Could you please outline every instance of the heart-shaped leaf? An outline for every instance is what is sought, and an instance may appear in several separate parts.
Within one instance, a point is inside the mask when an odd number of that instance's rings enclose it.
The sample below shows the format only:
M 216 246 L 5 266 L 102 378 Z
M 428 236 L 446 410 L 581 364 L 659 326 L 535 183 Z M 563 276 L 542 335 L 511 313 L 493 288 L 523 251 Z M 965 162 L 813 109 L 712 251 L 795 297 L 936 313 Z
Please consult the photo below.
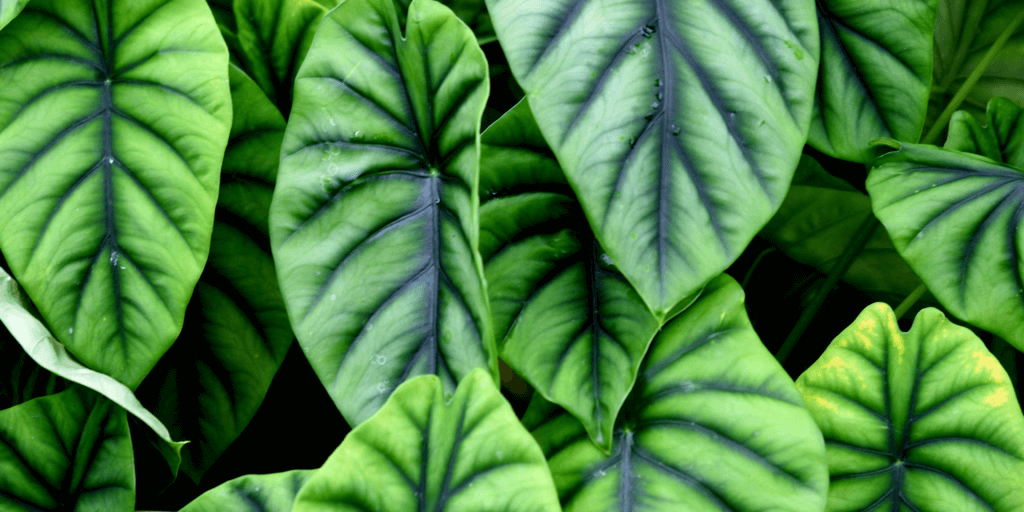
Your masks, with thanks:
M 897 249 L 943 306 L 954 315 L 1001 336 L 1020 349 L 1024 349 L 1024 285 L 1022 278 L 1024 238 L 1020 228 L 1024 219 L 1024 170 L 997 163 L 981 156 L 930 146 L 903 144 L 901 149 L 880 157 L 868 177 L 867 184 L 875 214 L 888 230 Z
M 939 0 L 934 37 L 934 59 L 930 117 L 937 117 L 990 50 L 1000 36 L 1024 9 L 1024 0 Z M 999 96 L 1009 97 L 1019 105 L 1024 105 L 1024 59 L 1019 58 L 1024 49 L 1024 23 L 1016 28 L 1011 36 L 996 53 L 991 63 L 983 70 L 980 78 L 967 94 L 962 108 L 982 119 L 989 100 Z
M 484 0 L 441 0 L 441 2 L 451 8 L 455 14 L 467 24 L 472 29 L 481 45 L 486 43 L 493 42 L 496 38 L 489 14 L 487 13 Z M 407 9 L 412 0 L 397 0 Z
M 1006 98 L 994 98 L 987 106 L 987 123 L 983 126 L 974 116 L 962 110 L 954 114 L 950 123 L 948 137 L 944 147 L 948 149 L 977 154 L 1019 169 L 1024 169 L 1024 110 Z
M 180 512 L 223 512 L 232 511 L 263 512 L 292 512 L 296 496 L 307 479 L 313 474 L 314 470 L 295 470 L 289 472 L 265 475 L 248 475 L 237 478 L 220 485 L 206 492 L 184 507 Z
M 0 29 L 1 29 L 17 16 L 27 4 L 29 0 L 0 0 Z
M 503 360 L 547 399 L 567 409 L 585 425 L 591 438 L 604 450 L 611 450 L 612 431 L 619 408 L 633 385 L 640 362 L 659 326 L 635 291 L 619 273 L 602 260 L 608 259 L 593 237 L 571 192 L 552 192 L 567 187 L 557 163 L 549 152 L 525 102 L 520 103 L 482 133 L 481 185 L 486 185 L 481 208 L 481 246 L 495 326 Z
M 796 382 L 825 438 L 831 481 L 826 511 L 877 510 L 936 512 L 979 510 L 998 512 L 1020 511 L 1024 505 L 1024 420 L 1008 376 L 982 342 L 968 329 L 954 325 L 935 308 L 925 308 L 917 316 L 909 333 L 900 332 L 892 309 L 880 302 L 869 307 L 831 343 L 822 356 Z
M 249 423 L 259 407 L 293 340 L 270 252 L 267 220 L 285 124 L 281 114 L 252 80 L 232 64 L 231 75 L 234 122 L 225 159 L 209 260 L 186 312 L 184 332 L 137 391 L 141 399 L 170 427 L 173 437 L 195 440 L 183 449 L 182 470 L 197 482 Z
M 135 509 L 135 477 L 132 448 L 125 411 L 94 392 L 76 386 L 59 394 L 35 399 L 20 405 L 0 411 L 0 511 L 11 512 L 30 510 L 73 510 L 77 512 L 127 512 Z
M 618 419 L 612 453 L 608 456 L 590 442 L 580 424 L 570 416 L 535 402 L 523 417 L 546 454 L 565 512 L 646 510 L 662 512 L 686 510 L 777 511 L 822 511 L 827 490 L 825 450 L 818 430 L 792 381 L 757 337 L 745 313 L 742 288 L 731 278 L 724 274 L 709 282 L 700 298 L 662 329 L 652 344 L 634 388 Z
M 927 110 L 932 71 L 932 50 L 937 0 L 818 0 L 817 4 L 821 38 L 821 62 L 817 98 L 808 143 L 826 154 L 846 160 L 868 163 L 876 155 L 867 143 L 877 138 L 888 137 L 902 141 L 917 142 L 921 135 Z
M 342 512 L 371 510 L 377 512 L 406 512 L 412 510 L 443 512 L 559 512 L 557 496 L 544 458 L 536 442 L 522 426 L 486 371 L 477 368 L 462 381 L 453 395 L 447 395 L 438 376 L 426 375 L 411 379 L 398 388 L 385 405 L 371 418 L 350 432 L 343 442 L 300 491 L 294 510 L 298 512 Z
M 732 263 L 782 202 L 803 146 L 811 114 L 819 44 L 814 6 L 803 0 L 699 1 L 630 0 L 611 4 L 596 0 L 489 0 L 488 8 L 513 73 L 525 90 L 538 123 L 567 176 L 600 243 L 658 318 L 664 319 L 672 308 Z
M 792 185 L 779 210 L 760 233 L 788 256 L 801 263 L 813 266 L 822 272 L 828 273 L 854 237 L 862 224 L 872 213 L 870 197 L 854 188 L 844 181 L 829 175 L 813 157 L 804 155 L 793 179 Z M 922 283 L 895 249 L 885 229 L 876 229 L 864 248 L 851 264 L 842 279 L 861 290 L 905 296 L 910 294 Z
M 271 240 L 282 290 L 299 343 L 347 421 L 356 426 L 374 413 L 401 382 L 420 374 L 439 374 L 447 392 L 453 392 L 457 381 L 475 368 L 487 368 L 498 379 L 497 359 L 478 249 L 479 128 L 489 86 L 485 58 L 470 30 L 448 8 L 432 0 L 413 0 L 403 36 L 394 0 L 349 0 L 330 12 L 322 22 L 297 79 L 295 104 L 285 135 L 279 179 L 271 209 Z
M 0 33 L 0 206 L 0 246 L 12 270 L 57 336 L 84 365 L 110 375 L 134 389 L 179 334 L 186 305 L 207 258 L 220 168 L 231 119 L 225 45 L 203 0 L 121 0 L 99 3 L 83 0 L 37 0 Z

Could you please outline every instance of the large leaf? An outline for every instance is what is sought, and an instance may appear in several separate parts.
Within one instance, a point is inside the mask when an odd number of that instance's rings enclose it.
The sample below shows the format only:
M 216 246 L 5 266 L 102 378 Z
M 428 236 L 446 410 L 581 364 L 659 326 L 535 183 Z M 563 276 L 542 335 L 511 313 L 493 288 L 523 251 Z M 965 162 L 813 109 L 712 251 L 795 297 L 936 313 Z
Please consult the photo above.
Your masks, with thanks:
M 298 492 L 308 478 L 313 474 L 313 470 L 295 470 L 289 472 L 265 475 L 247 475 L 231 480 L 212 489 L 201 495 L 179 512 L 218 512 L 237 511 L 258 512 L 291 512 Z
M 77 386 L 59 394 L 36 399 L 0 412 L 0 512 L 15 512 L 44 510 L 86 512 L 129 512 L 135 509 L 135 477 L 132 448 L 125 411 L 93 392 Z
M 5 409 L 36 398 L 57 393 L 67 388 L 67 382 L 58 375 L 48 371 L 34 362 L 17 342 L 13 338 L 5 328 L 0 328 L 0 377 L 0 410 Z
M 934 74 L 931 101 L 932 117 L 937 116 L 957 92 L 971 73 L 975 70 L 984 56 L 1017 15 L 1024 9 L 1024 0 L 939 0 L 934 40 Z M 1024 106 L 1024 60 L 1020 56 L 1024 49 L 1024 25 L 1020 25 L 1004 45 L 997 51 L 991 64 L 985 68 L 980 79 L 967 95 L 963 104 L 964 109 L 983 119 L 987 103 L 993 98 L 1000 96 L 1011 98 L 1016 104 Z
M 571 412 L 584 424 L 590 437 L 604 450 L 611 450 L 612 431 L 618 411 L 633 385 L 641 360 L 659 326 L 631 285 L 607 262 L 608 258 L 593 237 L 573 196 L 548 191 L 566 185 L 534 122 L 525 101 L 490 126 L 482 136 L 481 184 L 488 184 L 481 210 L 481 253 L 486 263 L 486 277 L 502 358 L 540 394 Z
M 873 214 L 869 196 L 855 189 L 844 181 L 831 176 L 811 157 L 804 155 L 794 177 L 792 185 L 779 210 L 760 233 L 788 256 L 801 263 L 813 266 L 823 273 L 830 272 L 865 220 Z M 907 296 L 922 283 L 895 249 L 886 230 L 878 227 L 841 279 L 860 289 L 871 292 L 888 293 Z
M 793 382 L 761 343 L 747 318 L 742 288 L 725 274 L 709 283 L 698 300 L 663 328 L 650 348 L 633 391 L 617 421 L 613 452 L 608 456 L 591 443 L 579 423 L 571 416 L 534 402 L 524 418 L 546 454 L 565 511 L 646 511 L 822 511 L 827 489 L 825 450 L 819 433 Z
M 932 50 L 937 0 L 818 0 L 817 4 L 821 38 L 821 67 L 815 110 L 808 143 L 826 154 L 846 160 L 868 163 L 876 155 L 867 143 L 878 138 L 887 137 L 915 143 L 920 138 L 926 115 L 932 72 Z
M 659 319 L 734 261 L 783 200 L 805 140 L 811 114 L 818 53 L 817 23 L 812 3 L 804 0 L 699 1 L 630 0 L 611 3 L 595 0 L 490 0 L 487 6 L 513 72 L 525 90 L 538 123 L 563 168 L 600 243 Z
M 536 442 L 522 426 L 486 371 L 478 369 L 461 381 L 454 395 L 448 395 L 438 377 L 428 375 L 409 380 L 395 391 L 391 398 L 377 414 L 352 431 L 318 471 L 309 479 L 297 498 L 295 512 L 347 512 L 351 511 L 404 512 L 415 510 L 426 512 L 559 512 L 557 496 L 544 458 Z
M 444 4 L 451 8 L 455 14 L 467 24 L 472 29 L 481 45 L 494 41 L 496 38 L 489 14 L 487 13 L 484 0 L 439 0 Z M 397 0 L 407 9 L 412 0 Z
M 258 409 L 293 340 L 270 252 L 267 220 L 285 123 L 280 113 L 249 77 L 232 65 L 231 75 L 234 121 L 223 168 L 221 188 L 208 263 L 187 310 L 183 333 L 138 390 L 139 397 L 170 427 L 173 437 L 194 440 L 182 451 L 182 470 L 196 482 L 248 425 Z
M 226 50 L 206 3 L 200 0 L 116 0 L 95 3 L 83 0 L 37 0 L 0 34 L 0 210 L 0 246 L 13 271 L 59 339 L 86 366 L 108 374 L 134 388 L 175 340 L 181 328 L 185 308 L 208 255 L 220 166 L 231 120 Z
M 8 23 L 16 17 L 27 4 L 29 0 L 0 0 L 0 29 L 4 28 Z
M 928 146 L 903 144 L 901 148 L 878 159 L 868 178 L 867 185 L 876 215 L 891 234 L 894 245 L 944 307 L 954 315 L 1004 338 L 1019 349 L 1024 349 L 1024 284 L 1022 277 L 1024 270 L 1024 232 L 1020 230 L 1024 216 L 1024 170 L 971 154 Z
M 961 511 L 1020 511 L 1024 505 L 1024 420 L 1008 375 L 972 331 L 952 324 L 936 308 L 926 308 L 919 313 L 910 332 L 900 332 L 891 308 L 881 303 L 870 306 L 834 340 L 821 357 L 796 382 L 825 437 L 831 481 L 826 511 L 878 510 L 934 512 Z
M 271 240 L 283 294 L 298 341 L 346 420 L 355 425 L 370 417 L 402 381 L 419 374 L 439 374 L 447 393 L 474 368 L 487 368 L 498 380 L 497 361 L 480 259 L 477 254 L 479 137 L 480 121 L 489 88 L 486 61 L 470 30 L 448 8 L 431 0 L 413 0 L 404 37 L 393 0 L 349 0 L 330 12 L 322 23 L 297 79 L 295 105 L 285 135 L 279 179 L 271 209 Z

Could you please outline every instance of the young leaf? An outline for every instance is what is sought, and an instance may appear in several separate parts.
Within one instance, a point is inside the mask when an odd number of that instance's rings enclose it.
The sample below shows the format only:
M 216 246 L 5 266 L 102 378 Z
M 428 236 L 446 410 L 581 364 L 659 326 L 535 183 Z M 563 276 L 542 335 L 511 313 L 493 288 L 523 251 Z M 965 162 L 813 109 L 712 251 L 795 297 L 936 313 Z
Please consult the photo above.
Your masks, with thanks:
M 1006 98 L 995 98 L 989 102 L 987 109 L 987 123 L 983 126 L 975 117 L 964 111 L 956 112 L 951 120 L 948 137 L 944 147 L 948 149 L 977 154 L 1019 169 L 1024 169 L 1024 110 Z
M 882 302 L 869 307 L 829 345 L 824 354 L 796 382 L 825 437 L 831 480 L 827 510 L 912 510 L 932 512 L 959 510 L 1018 511 L 1024 507 L 1024 421 L 1007 373 L 971 330 L 951 324 L 936 308 L 921 310 L 909 332 L 900 332 L 893 311 Z
M 477 368 L 461 381 L 453 396 L 446 393 L 438 377 L 429 375 L 411 379 L 397 389 L 385 405 L 375 415 L 348 434 L 343 442 L 299 492 L 294 512 L 349 512 L 368 510 L 379 512 L 403 512 L 414 510 L 444 512 L 559 512 L 557 496 L 544 458 L 536 442 L 522 426 L 486 371 Z
M 652 345 L 617 423 L 612 453 L 608 456 L 592 444 L 576 419 L 533 403 L 523 419 L 545 451 L 565 512 L 648 510 L 662 512 L 686 510 L 777 511 L 819 512 L 823 509 L 827 488 L 825 450 L 819 432 L 791 380 L 759 340 L 746 315 L 742 288 L 725 274 L 708 283 L 701 298 L 663 328 Z
M 16 17 L 27 4 L 29 0 L 0 0 L 0 29 L 2 29 L 12 20 Z
M 526 92 L 537 121 L 566 174 L 601 245 L 659 319 L 663 320 L 674 306 L 732 263 L 782 202 L 804 143 L 811 114 L 819 44 L 814 7 L 803 0 L 699 1 L 630 0 L 611 4 L 595 0 L 490 0 L 487 6 L 513 72 Z
M 296 496 L 308 478 L 313 474 L 314 470 L 295 470 L 289 472 L 265 475 L 245 475 L 222 484 L 206 492 L 184 507 L 180 512 L 224 512 L 229 511 L 266 512 L 292 512 Z
M 1024 8 L 1024 0 L 939 0 L 934 37 L 934 61 L 930 116 L 935 117 L 948 103 L 1013 20 Z M 962 108 L 981 118 L 990 99 L 1001 96 L 1008 97 L 1019 105 L 1024 105 L 1024 59 L 1019 58 L 1024 49 L 1024 24 L 1022 24 L 996 53 L 993 60 L 983 71 L 980 79 L 967 95 Z
M 474 368 L 487 368 L 498 381 L 497 360 L 477 245 L 478 219 L 479 128 L 489 86 L 485 58 L 469 29 L 449 9 L 432 0 L 414 0 L 410 7 L 406 34 L 401 34 L 394 0 L 349 0 L 330 12 L 322 22 L 297 79 L 295 105 L 285 135 L 280 173 L 271 209 L 271 239 L 281 287 L 298 341 L 346 420 L 354 426 L 371 416 L 402 381 L 420 374 L 438 374 L 447 393 Z
M 487 13 L 484 0 L 441 0 L 441 2 L 451 8 L 455 14 L 467 24 L 473 31 L 477 38 L 478 42 L 482 45 L 486 43 L 493 42 L 496 38 L 489 14 Z M 412 0 L 398 0 L 403 7 L 407 9 Z
M 519 104 L 488 128 L 482 136 L 481 184 L 487 184 L 481 216 L 481 253 L 484 259 L 489 293 L 502 359 L 546 398 L 562 406 L 583 422 L 591 438 L 605 451 L 611 450 L 612 431 L 618 411 L 633 385 L 640 362 L 659 326 L 631 285 L 612 266 L 591 233 L 570 190 L 568 195 L 548 191 L 567 188 L 556 161 L 550 154 L 525 102 Z
M 779 210 L 760 233 L 788 256 L 801 263 L 813 266 L 822 272 L 828 273 L 865 220 L 872 214 L 870 197 L 841 180 L 830 175 L 811 157 L 804 155 L 793 179 L 793 183 Z M 906 296 L 913 292 L 922 282 L 895 249 L 886 230 L 878 228 L 844 275 L 843 280 L 862 290 Z
M 914 142 L 920 138 L 926 115 L 932 72 L 932 49 L 937 0 L 821 0 L 817 2 L 821 38 L 821 59 L 818 91 L 808 144 L 829 155 L 846 160 L 868 163 L 876 155 L 867 143 L 875 139 L 885 137 Z
M 235 118 L 223 167 L 221 187 L 208 263 L 186 312 L 184 332 L 137 391 L 140 398 L 169 426 L 174 437 L 194 440 L 183 449 L 182 470 L 196 482 L 249 424 L 259 407 L 293 340 L 270 251 L 267 221 L 285 123 L 280 113 L 252 80 L 232 64 L 230 74 Z
M 923 145 L 903 144 L 901 149 L 880 157 L 869 174 L 867 185 L 876 215 L 889 231 L 895 246 L 940 302 L 950 313 L 1004 338 L 1019 349 L 1024 349 L 1024 283 L 1022 279 L 1024 238 L 1020 231 L 1024 217 L 1024 170 L 971 154 Z
M 135 478 L 132 448 L 125 411 L 93 392 L 80 387 L 74 387 L 58 394 L 36 399 L 0 412 L 0 511 L 9 512 L 28 510 L 73 510 L 77 512 L 128 512 L 135 509 Z
M 231 119 L 226 49 L 208 9 L 202 0 L 118 0 L 104 3 L 81 0 L 38 0 L 0 33 L 0 194 L 0 246 L 13 271 L 59 339 L 84 365 L 112 376 L 134 389 L 178 336 L 186 305 L 207 258 L 220 168 Z

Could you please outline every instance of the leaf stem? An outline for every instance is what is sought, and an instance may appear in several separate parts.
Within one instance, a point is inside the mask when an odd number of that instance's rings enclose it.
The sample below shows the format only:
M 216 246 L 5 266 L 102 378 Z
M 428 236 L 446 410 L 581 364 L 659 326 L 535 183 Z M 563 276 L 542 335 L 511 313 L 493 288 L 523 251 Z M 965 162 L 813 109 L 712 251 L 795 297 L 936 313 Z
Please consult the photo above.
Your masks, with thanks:
M 862 251 L 880 223 L 873 214 L 869 214 L 867 218 L 862 222 L 839 258 L 832 267 L 824 284 L 813 297 L 810 306 L 804 310 L 788 336 L 776 354 L 776 358 L 780 363 L 784 363 L 801 337 L 817 314 L 831 290 L 843 276 L 856 258 Z
M 911 308 L 928 290 L 927 285 L 922 283 L 903 300 L 897 307 L 894 312 L 896 318 L 899 319 L 903 317 Z
M 1024 8 L 1017 15 L 1004 29 L 963 84 L 962 84 L 953 98 L 933 124 L 928 132 L 920 141 L 925 144 L 933 144 L 938 140 L 953 114 L 960 106 L 966 97 L 980 79 L 983 74 L 991 64 L 1002 47 L 1024 22 Z
M 748 284 L 755 270 L 763 258 L 769 254 L 778 250 L 774 247 L 769 247 L 762 251 L 755 259 L 751 265 L 742 282 L 741 287 L 746 290 Z

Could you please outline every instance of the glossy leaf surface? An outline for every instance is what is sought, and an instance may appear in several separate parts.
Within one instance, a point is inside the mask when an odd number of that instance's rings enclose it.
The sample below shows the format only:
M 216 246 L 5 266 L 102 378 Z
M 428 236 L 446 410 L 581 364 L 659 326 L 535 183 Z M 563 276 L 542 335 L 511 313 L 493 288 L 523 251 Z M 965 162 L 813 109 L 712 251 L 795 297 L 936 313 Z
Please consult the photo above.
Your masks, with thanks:
M 404 512 L 412 510 L 435 512 L 559 512 L 557 496 L 543 456 L 536 442 L 522 426 L 486 371 L 478 369 L 461 381 L 453 396 L 446 393 L 438 377 L 427 375 L 411 379 L 397 389 L 387 403 L 370 419 L 352 431 L 318 471 L 307 482 L 300 492 L 294 510 L 298 512 L 342 512 L 372 510 L 376 512 Z
M 111 375 L 134 389 L 178 335 L 187 302 L 207 258 L 220 168 L 231 119 L 226 51 L 206 4 L 200 0 L 120 0 L 96 4 L 82 0 L 38 0 L 0 33 L 0 206 L 0 246 L 13 271 L 59 339 L 86 366 Z
M 600 243 L 659 319 L 733 262 L 781 203 L 806 138 L 817 70 L 818 44 L 817 24 L 812 3 L 801 0 L 709 1 L 621 0 L 609 3 L 595 0 L 490 0 L 487 6 L 513 72 L 525 91 L 537 121 L 566 174 Z
M 948 149 L 977 154 L 1019 169 L 1024 169 L 1024 110 L 1006 98 L 996 98 L 989 102 L 987 109 L 987 122 L 983 124 L 967 112 L 961 111 L 954 114 L 950 124 L 948 137 L 944 147 Z
M 1 29 L 17 16 L 27 4 L 29 0 L 0 0 L 0 29 Z
M 271 256 L 267 221 L 285 123 L 280 113 L 251 79 L 232 65 L 231 76 L 234 122 L 224 164 L 209 260 L 187 310 L 183 333 L 139 389 L 139 396 L 172 430 L 174 437 L 193 441 L 183 449 L 182 470 L 197 482 L 246 427 L 258 409 L 293 339 Z
M 828 155 L 846 160 L 868 163 L 876 154 L 867 144 L 874 139 L 886 137 L 916 143 L 920 138 L 926 115 L 932 71 L 932 50 L 937 0 L 821 0 L 817 2 L 821 38 L 821 65 L 815 112 L 808 143 Z
M 297 79 L 295 104 L 283 144 L 281 168 L 271 210 L 271 239 L 282 291 L 299 343 L 347 421 L 356 426 L 374 413 L 401 382 L 420 374 L 439 374 L 447 392 L 453 392 L 457 381 L 475 368 L 489 369 L 497 381 L 497 360 L 477 246 L 478 220 L 479 126 L 488 88 L 487 63 L 470 30 L 446 7 L 431 0 L 413 1 L 404 37 L 393 0 L 349 0 L 325 17 Z
M 21 512 L 27 510 L 73 510 L 77 512 L 118 512 L 135 510 L 135 479 L 132 448 L 125 411 L 91 391 L 76 387 L 55 395 L 35 399 L 20 405 L 0 411 L 0 512 Z
M 777 213 L 760 233 L 788 256 L 801 263 L 813 266 L 823 273 L 828 273 L 854 237 L 863 222 L 872 214 L 871 197 L 855 189 L 846 182 L 830 175 L 812 157 L 804 155 L 794 177 L 792 185 Z M 909 295 L 922 283 L 895 249 L 885 229 L 879 227 L 842 277 L 843 280 L 864 291 Z
M 534 121 L 526 103 L 521 103 L 489 127 L 482 136 L 481 184 L 486 186 L 481 213 L 481 245 L 495 325 L 503 360 L 545 397 L 567 409 L 585 425 L 591 438 L 604 450 L 611 450 L 612 431 L 618 411 L 633 385 L 640 362 L 659 326 L 631 285 L 608 263 L 609 259 L 593 237 L 572 194 L 552 192 L 567 186 Z
M 1024 170 L 971 154 L 928 146 L 904 144 L 901 149 L 879 158 L 869 175 L 867 185 L 876 215 L 890 233 L 895 246 L 940 302 L 952 314 L 1000 336 L 1019 348 L 1024 348 L 1024 286 L 1024 262 L 1020 256 L 1024 243 L 1021 225 L 1024 218 Z
M 934 40 L 934 52 L 933 85 L 931 97 L 931 116 L 936 116 L 953 97 L 995 42 L 1024 7 L 1024 0 L 939 0 Z M 983 120 L 986 106 L 991 99 L 1001 96 L 1010 98 L 1020 106 L 1024 106 L 1024 61 L 1019 57 L 1024 50 L 1024 24 L 1016 29 L 1010 38 L 997 52 L 991 64 L 985 68 L 980 79 L 967 95 L 962 108 Z
M 664 327 L 650 348 L 635 386 L 620 415 L 610 456 L 592 444 L 575 418 L 534 401 L 524 418 L 546 454 L 565 512 L 649 510 L 653 512 L 689 510 L 778 511 L 822 511 L 828 484 L 821 436 L 792 381 L 759 340 L 745 313 L 742 288 L 726 274 L 709 282 L 701 298 Z
M 295 470 L 289 472 L 265 475 L 247 475 L 231 480 L 208 491 L 183 508 L 180 512 L 218 512 L 235 511 L 258 512 L 292 512 L 295 499 L 300 489 L 307 479 L 313 474 L 314 470 Z
M 881 302 L 869 307 L 829 345 L 824 354 L 796 382 L 825 437 L 831 481 L 827 511 L 878 510 L 940 512 L 955 510 L 1017 511 L 1024 507 L 1024 421 L 1009 377 L 985 346 L 970 330 L 951 323 L 934 307 L 919 312 L 909 333 L 900 332 L 891 308 Z

